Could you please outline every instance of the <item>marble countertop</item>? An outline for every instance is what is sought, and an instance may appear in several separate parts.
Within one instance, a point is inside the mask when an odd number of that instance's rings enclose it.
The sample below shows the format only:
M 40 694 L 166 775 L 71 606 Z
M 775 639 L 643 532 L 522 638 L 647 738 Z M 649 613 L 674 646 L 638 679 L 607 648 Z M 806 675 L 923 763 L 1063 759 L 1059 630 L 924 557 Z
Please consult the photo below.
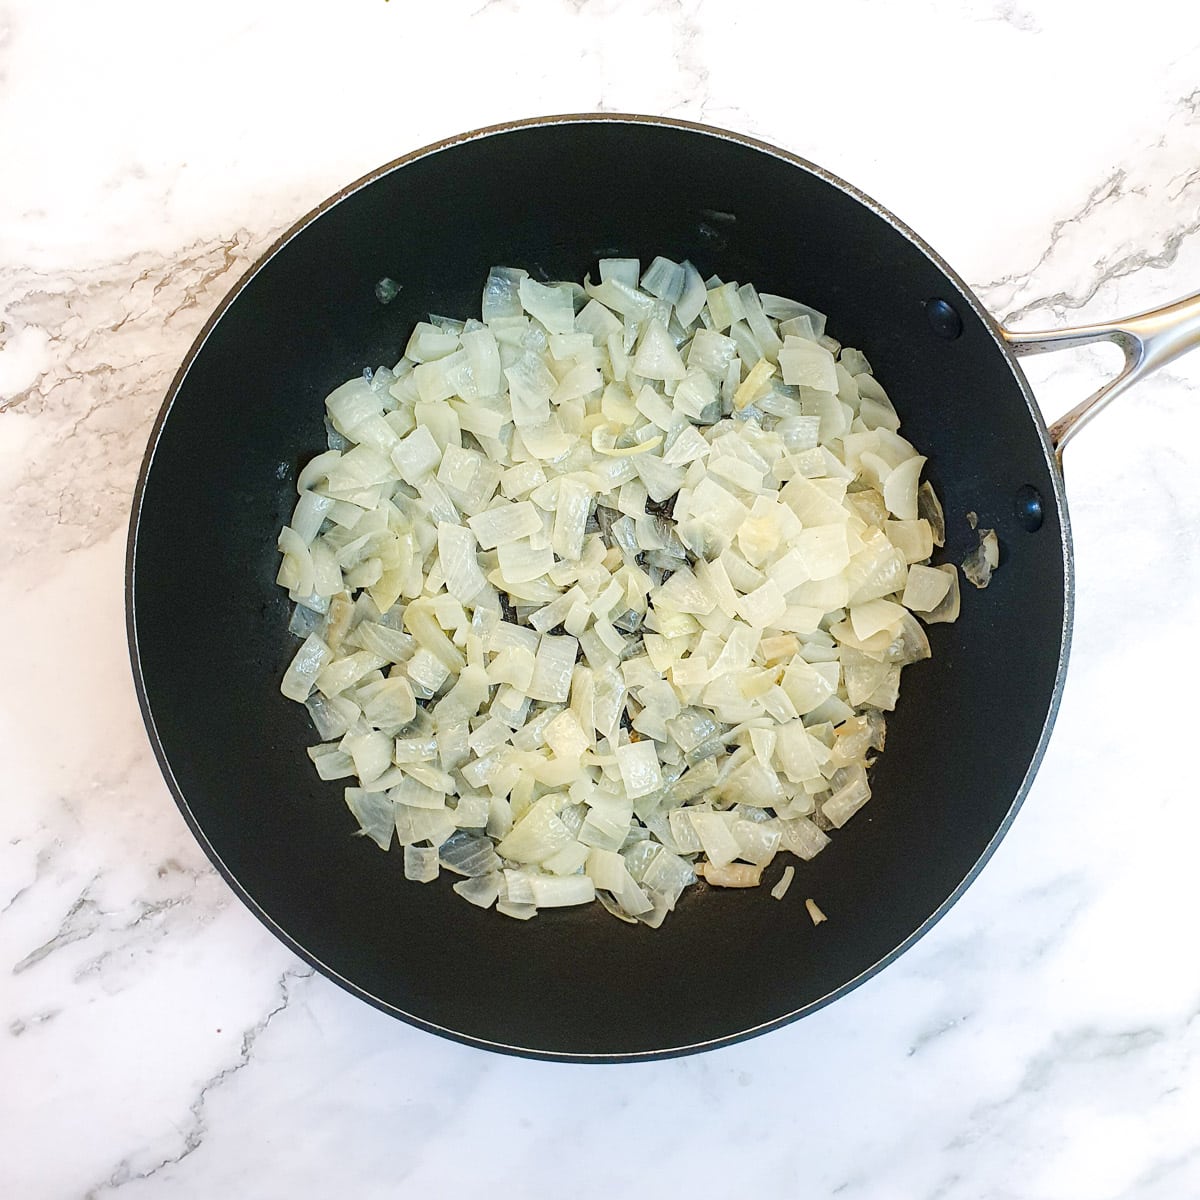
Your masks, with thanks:
M 503 0 L 318 3 L 9 0 L 0 6 L 0 518 L 5 532 L 0 587 L 7 628 L 0 720 L 0 1190 L 5 1197 L 256 1197 L 679 1194 L 700 1192 L 877 1200 L 1175 1200 L 1200 1193 L 1200 954 L 1196 953 L 1195 851 L 1200 821 L 1188 751 L 1200 557 L 1200 354 L 1172 365 L 1116 404 L 1071 444 L 1066 469 L 1077 547 L 1078 597 L 1072 667 L 1050 751 L 1017 823 L 979 880 L 932 933 L 881 975 L 829 1008 L 770 1036 L 694 1058 L 627 1067 L 564 1066 L 501 1058 L 412 1030 L 343 993 L 276 943 L 213 872 L 177 813 L 150 753 L 130 683 L 123 626 L 122 563 L 130 494 L 151 421 L 175 366 L 221 296 L 282 228 L 346 181 L 435 138 L 511 117 L 597 109 L 671 114 L 733 127 L 806 155 L 872 193 L 940 249 L 996 313 L 1031 328 L 1134 312 L 1200 287 L 1200 19 L 1171 0 L 1144 0 L 1131 31 L 1125 5 L 1049 0 L 853 0 L 814 8 L 713 0 Z M 1047 415 L 1058 416 L 1113 369 L 1111 352 L 1039 358 L 1030 368 Z

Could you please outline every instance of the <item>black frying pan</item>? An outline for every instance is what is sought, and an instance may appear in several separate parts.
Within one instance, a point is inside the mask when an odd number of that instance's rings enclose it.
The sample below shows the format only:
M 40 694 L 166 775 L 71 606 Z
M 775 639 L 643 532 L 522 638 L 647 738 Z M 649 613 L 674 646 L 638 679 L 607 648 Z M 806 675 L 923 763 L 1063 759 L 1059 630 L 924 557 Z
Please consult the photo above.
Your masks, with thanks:
M 250 909 L 299 955 L 356 995 L 418 1026 L 484 1047 L 555 1059 L 636 1059 L 691 1052 L 762 1032 L 827 1004 L 886 965 L 927 930 L 974 879 L 1013 819 L 1042 755 L 1061 693 L 1071 622 L 1071 552 L 1065 500 L 1052 442 L 1004 334 L 956 274 L 905 226 L 847 184 L 784 152 L 719 130 L 651 118 L 591 116 L 546 119 L 481 131 L 403 158 L 347 188 L 291 229 L 236 286 L 201 334 L 174 380 L 151 437 L 133 506 L 128 551 L 128 627 L 135 680 L 151 741 L 178 805 L 210 858 Z M 964 514 L 998 530 L 1003 562 L 986 592 L 967 588 L 960 621 L 931 630 L 933 658 L 908 670 L 868 806 L 798 878 L 782 904 L 763 889 L 730 892 L 691 888 L 660 930 L 622 925 L 597 908 L 548 911 L 523 924 L 463 904 L 445 878 L 425 887 L 403 880 L 401 858 L 357 837 L 339 785 L 320 782 L 303 750 L 316 739 L 303 708 L 281 698 L 277 683 L 294 650 L 287 597 L 275 584 L 277 531 L 294 506 L 296 470 L 323 445 L 323 396 L 352 373 L 399 358 L 412 324 L 429 313 L 475 313 L 489 265 L 521 265 L 540 277 L 578 279 L 602 256 L 659 254 L 810 303 L 830 314 L 830 332 L 865 351 L 901 412 L 903 431 L 922 451 L 949 520 L 945 560 L 958 562 L 975 541 Z M 1136 322 L 1029 339 L 1023 350 L 1109 337 L 1122 343 L 1130 360 L 1121 385 L 1197 338 L 1197 301 Z M 386 275 L 404 285 L 391 305 L 380 305 L 374 285 Z M 802 904 L 811 895 L 831 918 L 814 929 Z

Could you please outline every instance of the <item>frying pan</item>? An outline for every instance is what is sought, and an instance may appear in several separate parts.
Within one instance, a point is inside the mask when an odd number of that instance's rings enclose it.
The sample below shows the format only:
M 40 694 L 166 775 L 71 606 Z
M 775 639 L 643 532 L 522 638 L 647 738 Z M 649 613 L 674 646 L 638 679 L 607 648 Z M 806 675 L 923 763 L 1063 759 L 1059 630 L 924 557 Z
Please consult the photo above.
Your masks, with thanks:
M 1004 332 L 948 264 L 901 222 L 848 184 L 779 149 L 717 129 L 656 118 L 590 115 L 547 118 L 486 129 L 413 153 L 348 186 L 288 231 L 231 291 L 192 347 L 171 386 L 149 442 L 132 510 L 127 559 L 127 620 L 134 678 L 150 739 L 172 793 L 202 847 L 246 905 L 291 949 L 352 993 L 421 1028 L 492 1049 L 557 1060 L 634 1060 L 694 1052 L 769 1030 L 836 1000 L 908 949 L 963 894 L 1011 824 L 1045 749 L 1063 685 L 1072 617 L 1072 552 L 1059 458 L 1064 441 L 1112 395 L 1200 340 L 1200 296 L 1128 321 L 1035 335 Z M 650 258 L 659 253 L 829 312 L 831 333 L 866 352 L 921 452 L 948 517 L 946 561 L 960 561 L 975 541 L 964 514 L 998 531 L 1003 557 L 989 589 L 965 594 L 960 621 L 930 630 L 933 658 L 910 669 L 873 779 L 874 799 L 776 902 L 764 888 L 737 892 L 691 888 L 660 930 L 623 925 L 596 907 L 547 911 L 525 924 L 462 903 L 445 877 L 425 887 L 403 879 L 401 858 L 357 837 L 338 785 L 319 781 L 304 751 L 316 739 L 303 708 L 281 698 L 277 683 L 294 651 L 286 594 L 274 584 L 277 530 L 290 516 L 298 467 L 324 446 L 323 396 L 353 373 L 399 358 L 412 324 L 430 313 L 477 313 L 482 282 L 491 264 L 521 265 L 540 278 L 580 279 L 602 255 Z M 1118 342 L 1127 360 L 1118 378 L 1047 431 L 1015 356 L 1102 340 Z M 403 285 L 392 304 L 380 304 L 374 286 L 385 275 Z M 832 919 L 814 929 L 802 904 L 811 895 Z

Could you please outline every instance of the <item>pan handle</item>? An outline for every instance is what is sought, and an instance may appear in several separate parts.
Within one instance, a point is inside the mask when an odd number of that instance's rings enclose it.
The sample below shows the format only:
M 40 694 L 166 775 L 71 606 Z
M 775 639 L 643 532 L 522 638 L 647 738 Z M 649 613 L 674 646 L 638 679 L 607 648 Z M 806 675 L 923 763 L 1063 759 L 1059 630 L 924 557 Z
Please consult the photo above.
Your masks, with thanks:
M 1016 332 L 1001 327 L 1000 333 L 1014 353 L 1019 356 L 1079 347 L 1101 341 L 1109 341 L 1120 347 L 1125 357 L 1125 364 L 1117 376 L 1049 426 L 1049 435 L 1061 468 L 1063 448 L 1070 438 L 1110 401 L 1138 380 L 1190 350 L 1200 346 L 1200 293 L 1160 308 L 1115 321 L 1052 331 Z

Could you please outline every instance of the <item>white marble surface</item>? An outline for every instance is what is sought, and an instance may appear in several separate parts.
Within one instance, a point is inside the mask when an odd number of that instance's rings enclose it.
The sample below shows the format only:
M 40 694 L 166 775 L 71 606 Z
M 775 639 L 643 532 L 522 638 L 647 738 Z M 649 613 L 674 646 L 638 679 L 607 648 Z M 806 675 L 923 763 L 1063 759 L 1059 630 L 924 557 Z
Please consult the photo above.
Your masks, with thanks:
M 392 1021 L 310 974 L 243 910 L 194 845 L 153 764 L 133 698 L 121 624 L 124 529 L 137 463 L 168 378 L 209 311 L 275 232 L 345 181 L 432 138 L 509 117 L 596 108 L 674 114 L 731 126 L 807 155 L 872 192 L 942 250 L 996 311 L 1037 327 L 1141 308 L 1200 287 L 1200 17 L 1176 0 L 1081 4 L 1067 0 L 933 0 L 770 7 L 743 0 L 481 0 L 164 4 L 146 0 L 10 0 L 0 5 L 0 471 L 5 662 L 0 703 L 0 1195 L 7 1197 L 324 1197 L 725 1193 L 879 1200 L 1175 1200 L 1200 1193 L 1200 954 L 1196 953 L 1194 728 L 1195 598 L 1200 582 L 1200 355 L 1173 366 L 1115 406 L 1071 446 L 1067 467 L 1077 543 L 1078 601 L 1073 664 L 1054 741 L 1022 815 L 979 882 L 923 942 L 874 981 L 819 1014 L 762 1040 L 691 1059 L 633 1067 L 569 1067 L 510 1060 L 450 1044 Z M 1079 353 L 1036 363 L 1039 395 L 1053 416 L 1091 387 L 1110 359 Z

